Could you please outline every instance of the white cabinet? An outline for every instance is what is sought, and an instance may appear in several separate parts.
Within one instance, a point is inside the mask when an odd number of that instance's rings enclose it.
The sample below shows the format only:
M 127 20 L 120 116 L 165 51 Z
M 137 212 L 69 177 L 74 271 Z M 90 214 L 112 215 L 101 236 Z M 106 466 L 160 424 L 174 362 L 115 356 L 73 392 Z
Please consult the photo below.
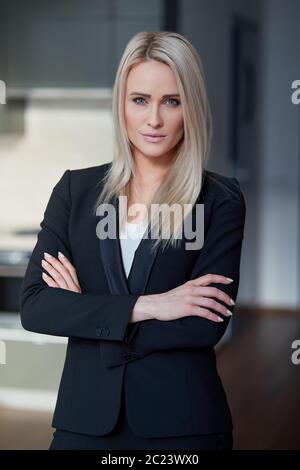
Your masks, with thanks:
M 67 343 L 67 338 L 57 337 L 29 332 L 25 330 L 20 326 L 19 315 L 11 314 L 4 315 L 0 314 L 0 339 L 4 342 L 6 350 L 6 365 L 0 365 L 0 406 L 29 409 L 53 411 L 55 404 L 61 375 L 64 363 Z

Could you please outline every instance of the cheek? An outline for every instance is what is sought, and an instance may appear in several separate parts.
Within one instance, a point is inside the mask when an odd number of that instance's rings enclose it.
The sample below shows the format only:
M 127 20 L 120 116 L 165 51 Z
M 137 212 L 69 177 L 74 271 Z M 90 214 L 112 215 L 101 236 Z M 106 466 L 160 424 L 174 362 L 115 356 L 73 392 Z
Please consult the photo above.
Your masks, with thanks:
M 124 112 L 124 116 L 126 124 L 129 125 L 131 120 L 130 111 L 127 107 L 125 107 Z
M 135 128 L 138 124 L 140 120 L 140 118 L 138 114 L 128 107 L 125 111 L 125 117 L 126 123 L 128 127 Z
M 182 116 L 180 116 L 175 118 L 174 119 L 172 125 L 172 126 L 174 133 L 179 133 L 183 131 L 183 120 Z

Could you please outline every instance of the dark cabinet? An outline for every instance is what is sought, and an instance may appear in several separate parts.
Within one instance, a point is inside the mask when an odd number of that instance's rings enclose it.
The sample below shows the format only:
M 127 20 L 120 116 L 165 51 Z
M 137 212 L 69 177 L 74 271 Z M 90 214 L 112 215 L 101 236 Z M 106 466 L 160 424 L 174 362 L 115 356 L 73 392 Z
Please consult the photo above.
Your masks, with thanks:
M 7 25 L 1 32 L 5 36 L 0 49 L 0 67 L 3 61 L 8 89 L 16 89 L 66 87 L 112 87 L 118 63 L 128 40 L 138 31 L 161 29 L 163 0 L 153 0 L 149 3 L 133 0 L 65 0 L 59 2 L 34 0 L 19 1 L 13 0 L 4 2 L 0 0 L 2 20 Z

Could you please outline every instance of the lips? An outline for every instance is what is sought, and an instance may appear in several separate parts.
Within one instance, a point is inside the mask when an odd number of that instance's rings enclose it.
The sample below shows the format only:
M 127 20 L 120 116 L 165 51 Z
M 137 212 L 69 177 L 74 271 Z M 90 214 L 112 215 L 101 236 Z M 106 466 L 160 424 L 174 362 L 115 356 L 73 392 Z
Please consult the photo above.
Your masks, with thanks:
M 165 137 L 164 135 L 152 134 L 141 134 L 144 140 L 145 141 L 149 143 L 158 143 L 162 141 Z
M 142 133 L 142 135 L 149 137 L 165 137 L 165 135 L 159 134 L 146 133 Z

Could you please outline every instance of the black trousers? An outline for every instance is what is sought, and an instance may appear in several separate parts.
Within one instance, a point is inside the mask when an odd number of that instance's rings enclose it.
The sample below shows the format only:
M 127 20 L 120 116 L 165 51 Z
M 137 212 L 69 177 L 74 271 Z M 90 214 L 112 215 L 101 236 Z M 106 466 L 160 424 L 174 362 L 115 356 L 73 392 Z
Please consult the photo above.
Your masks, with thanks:
M 125 403 L 124 388 L 121 403 L 121 409 L 118 421 L 115 427 L 110 434 L 103 436 L 95 436 L 56 429 L 53 434 L 53 438 L 49 450 L 154 450 L 158 449 L 171 450 L 232 450 L 233 444 L 233 437 L 231 432 L 212 434 L 201 434 L 184 436 L 149 438 L 145 438 L 134 434 L 128 424 Z

